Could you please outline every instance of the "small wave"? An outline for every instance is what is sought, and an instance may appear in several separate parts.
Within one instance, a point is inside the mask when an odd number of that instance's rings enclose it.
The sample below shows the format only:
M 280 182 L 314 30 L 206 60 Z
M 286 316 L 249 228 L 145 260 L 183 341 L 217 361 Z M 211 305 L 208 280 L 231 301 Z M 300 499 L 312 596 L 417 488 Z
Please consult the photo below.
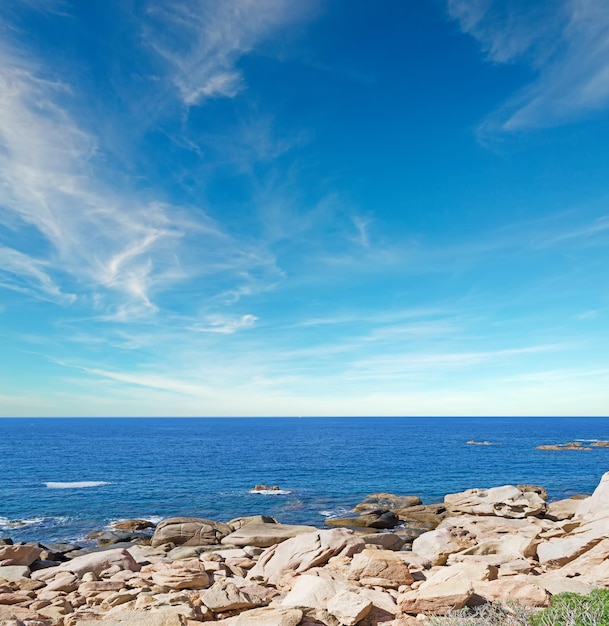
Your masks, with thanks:
M 65 517 L 54 517 L 50 518 L 44 517 L 38 517 L 23 519 L 16 519 L 12 520 L 5 517 L 0 517 L 0 528 L 5 529 L 18 528 L 18 529 L 36 526 L 57 526 L 65 523 L 71 518 Z
M 252 494 L 271 495 L 288 495 L 292 493 L 290 490 L 277 489 L 259 490 L 253 489 L 248 492 Z
M 123 521 L 127 519 L 135 519 L 148 521 L 156 525 L 157 525 L 166 518 L 162 516 L 154 515 L 150 516 L 144 515 L 140 516 L 136 515 L 129 518 L 122 517 L 109 519 L 104 529 L 109 530 L 116 530 L 115 523 Z
M 84 488 L 88 488 L 102 486 L 110 484 L 109 482 L 103 481 L 77 481 L 73 482 L 47 482 L 43 483 L 47 488 L 54 489 L 63 489 Z
M 338 508 L 333 510 L 329 510 L 319 511 L 319 514 L 327 518 L 338 518 L 353 515 L 352 509 L 341 507 Z

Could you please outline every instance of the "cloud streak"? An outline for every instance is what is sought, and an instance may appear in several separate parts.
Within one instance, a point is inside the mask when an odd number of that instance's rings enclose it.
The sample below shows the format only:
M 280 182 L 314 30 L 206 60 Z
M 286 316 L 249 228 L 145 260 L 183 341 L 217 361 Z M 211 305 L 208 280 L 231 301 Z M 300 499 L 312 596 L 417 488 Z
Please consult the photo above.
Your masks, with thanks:
M 222 276 L 226 281 L 220 286 L 211 281 L 204 294 L 224 293 L 231 284 L 236 300 L 255 282 L 267 284 L 267 275 L 277 276 L 274 258 L 268 251 L 254 244 L 238 241 L 201 210 L 177 206 L 144 197 L 119 183 L 112 189 L 102 181 L 116 173 L 106 170 L 95 136 L 80 127 L 70 113 L 71 87 L 43 73 L 35 63 L 13 53 L 6 44 L 0 47 L 0 249 L 2 286 L 66 304 L 76 301 L 95 310 L 104 320 L 121 321 L 155 314 L 159 309 L 158 296 L 180 283 L 199 276 Z
M 489 60 L 498 63 L 520 62 L 528 65 L 536 75 L 533 81 L 484 121 L 479 130 L 482 139 L 497 133 L 510 133 L 557 126 L 581 119 L 596 111 L 605 110 L 609 104 L 609 15 L 605 0 L 555 0 L 539 3 L 517 0 L 511 3 L 500 0 L 448 0 L 448 14 L 457 21 L 463 31 L 476 39 Z
M 148 18 L 144 28 L 146 42 L 166 64 L 167 75 L 185 105 L 196 106 L 209 99 L 222 97 L 233 98 L 245 88 L 244 76 L 238 66 L 239 58 L 249 53 L 269 35 L 279 29 L 300 19 L 313 9 L 311 3 L 295 3 L 288 0 L 222 0 L 218 1 L 200 0 L 175 0 L 171 2 L 151 2 L 148 9 Z

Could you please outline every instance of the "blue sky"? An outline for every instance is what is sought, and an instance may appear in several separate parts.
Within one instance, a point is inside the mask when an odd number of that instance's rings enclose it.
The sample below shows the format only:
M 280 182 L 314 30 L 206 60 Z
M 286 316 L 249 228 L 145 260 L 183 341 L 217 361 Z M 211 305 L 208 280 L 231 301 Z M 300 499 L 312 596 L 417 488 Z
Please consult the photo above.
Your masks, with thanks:
M 437 0 L 88 0 L 4 0 L 0 8 L 0 414 L 6 416 L 212 415 L 606 415 L 609 411 L 609 13 L 605 0 Z

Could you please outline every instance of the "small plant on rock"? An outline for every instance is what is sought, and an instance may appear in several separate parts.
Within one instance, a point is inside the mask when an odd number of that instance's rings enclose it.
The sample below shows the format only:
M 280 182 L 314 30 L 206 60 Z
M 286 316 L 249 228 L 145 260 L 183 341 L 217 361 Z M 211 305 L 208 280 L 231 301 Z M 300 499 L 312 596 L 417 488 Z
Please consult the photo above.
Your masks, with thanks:
M 595 589 L 587 596 L 571 593 L 559 594 L 553 597 L 551 606 L 532 617 L 530 622 L 532 626 L 609 626 L 609 589 Z
M 509 603 L 501 606 L 499 605 L 487 604 L 474 608 L 466 608 L 454 611 L 445 616 L 429 616 L 427 623 L 430 626 L 530 626 L 530 619 L 533 614 L 531 610 L 516 603 Z

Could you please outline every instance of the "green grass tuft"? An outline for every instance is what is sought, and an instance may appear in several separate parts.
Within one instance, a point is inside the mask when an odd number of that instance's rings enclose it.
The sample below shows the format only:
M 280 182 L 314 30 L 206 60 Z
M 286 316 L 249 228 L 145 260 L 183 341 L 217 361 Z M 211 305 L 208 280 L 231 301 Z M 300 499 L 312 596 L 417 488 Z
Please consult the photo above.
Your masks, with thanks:
M 559 594 L 553 597 L 550 607 L 539 611 L 528 609 L 518 604 L 510 603 L 503 606 L 488 604 L 472 609 L 467 608 L 452 612 L 445 616 L 429 616 L 426 623 L 430 626 L 609 626 L 609 589 L 598 589 L 593 591 L 587 596 L 571 593 Z

